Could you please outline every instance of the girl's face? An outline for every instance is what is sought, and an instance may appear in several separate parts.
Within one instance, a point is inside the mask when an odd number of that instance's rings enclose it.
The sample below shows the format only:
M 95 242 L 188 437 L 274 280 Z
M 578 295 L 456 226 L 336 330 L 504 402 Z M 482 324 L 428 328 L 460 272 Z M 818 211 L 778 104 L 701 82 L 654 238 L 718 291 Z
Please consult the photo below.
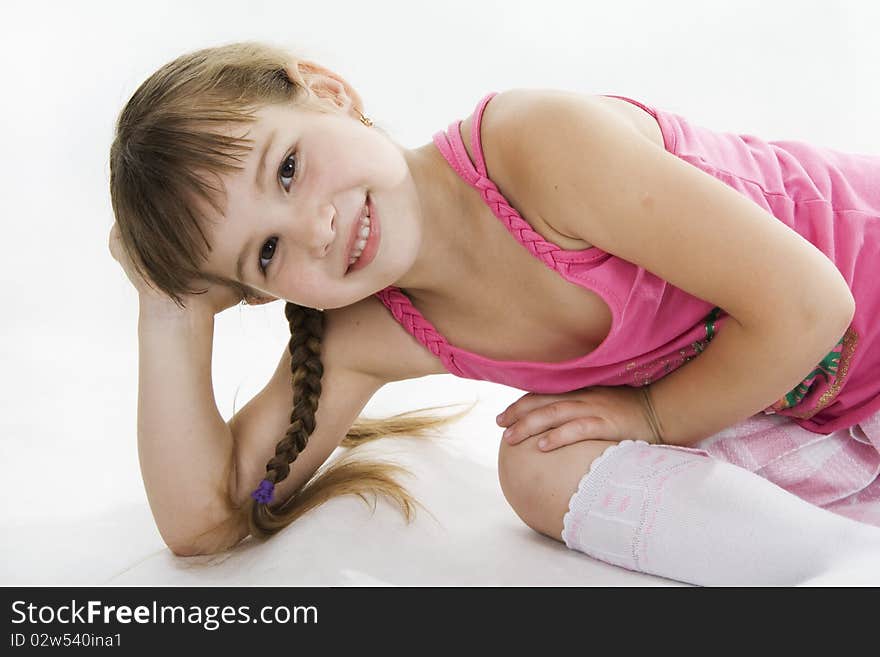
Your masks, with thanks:
M 258 121 L 250 125 L 246 136 L 254 141 L 242 169 L 223 178 L 226 194 L 225 214 L 213 221 L 208 238 L 213 248 L 203 271 L 236 281 L 274 297 L 312 308 L 336 308 L 352 304 L 403 278 L 417 260 L 422 243 L 421 207 L 410 165 L 422 161 L 417 151 L 406 151 L 389 140 L 384 134 L 348 115 L 325 114 L 287 106 L 268 106 L 257 112 Z M 372 208 L 372 231 L 378 222 L 378 250 L 367 266 L 347 274 L 353 231 L 358 231 L 368 194 Z

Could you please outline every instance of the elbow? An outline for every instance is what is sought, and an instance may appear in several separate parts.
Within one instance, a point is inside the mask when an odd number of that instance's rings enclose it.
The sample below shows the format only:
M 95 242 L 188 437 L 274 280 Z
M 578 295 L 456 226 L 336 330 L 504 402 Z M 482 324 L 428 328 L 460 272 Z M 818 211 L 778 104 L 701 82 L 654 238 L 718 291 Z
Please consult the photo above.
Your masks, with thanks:
M 856 304 L 851 291 L 847 288 L 845 293 L 836 296 L 832 302 L 812 306 L 808 311 L 803 319 L 807 325 L 819 329 L 827 326 L 827 330 L 834 334 L 836 340 L 845 334 L 854 319 Z
M 856 303 L 853 295 L 850 289 L 847 287 L 846 302 L 846 317 L 847 327 L 851 324 L 854 318 L 855 313 L 856 309 Z
M 824 256 L 810 275 L 787 283 L 787 293 L 776 299 L 775 310 L 776 315 L 785 308 L 784 301 L 790 302 L 789 309 L 793 307 L 800 308 L 801 312 L 793 317 L 802 322 L 801 326 L 810 329 L 814 332 L 836 332 L 839 338 L 844 334 L 854 318 L 857 303 L 847 280 L 838 268 Z
M 166 540 L 165 541 L 167 547 L 175 556 L 184 557 L 196 556 L 205 554 L 203 547 L 197 545 L 195 541 L 187 540 Z
M 843 314 L 843 319 L 844 323 L 841 332 L 841 334 L 847 330 L 851 324 L 854 318 L 856 308 L 856 304 L 851 294 L 850 293 L 849 297 L 851 301 L 847 306 L 845 311 Z
M 190 535 L 180 540 L 165 540 L 166 545 L 175 556 L 186 557 L 216 554 L 226 552 L 233 548 L 249 535 L 249 527 L 247 517 L 241 514 L 233 514 L 211 528 L 195 536 Z
M 856 309 L 856 302 L 851 289 L 841 273 L 835 269 L 837 276 L 837 285 L 833 286 L 834 291 L 824 295 L 818 294 L 818 285 L 816 297 L 827 300 L 818 304 L 814 311 L 824 316 L 838 327 L 842 336 L 853 320 Z
M 834 299 L 839 305 L 838 313 L 841 321 L 845 321 L 847 328 L 852 321 L 855 314 L 856 306 L 856 301 L 848 284 L 844 284 L 839 294 L 835 295 Z M 834 304 L 829 304 L 833 306 Z
M 172 545 L 168 545 L 168 547 L 172 553 L 176 556 L 181 557 L 186 557 L 197 556 L 203 553 L 196 548 L 189 546 Z
M 843 293 L 838 297 L 839 307 L 833 315 L 838 319 L 838 326 L 842 326 L 841 332 L 845 331 L 853 321 L 856 309 L 856 303 L 851 290 L 847 287 Z
M 194 543 L 190 542 L 189 538 L 181 534 L 170 535 L 166 529 L 160 525 L 157 526 L 160 535 L 167 548 L 176 556 L 195 556 L 197 552 L 194 547 Z
M 200 542 L 166 544 L 172 553 L 177 557 L 207 556 L 216 554 L 226 552 L 236 545 L 249 534 L 245 532 L 244 536 L 239 533 L 231 534 L 227 534 L 205 538 Z

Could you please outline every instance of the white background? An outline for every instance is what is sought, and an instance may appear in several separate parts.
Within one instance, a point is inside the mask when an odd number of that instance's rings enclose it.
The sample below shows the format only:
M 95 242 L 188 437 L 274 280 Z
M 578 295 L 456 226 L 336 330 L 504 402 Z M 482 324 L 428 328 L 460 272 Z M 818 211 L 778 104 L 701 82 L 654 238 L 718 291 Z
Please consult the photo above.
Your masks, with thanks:
M 0 40 L 3 70 L 0 116 L 5 141 L 0 166 L 2 222 L 0 380 L 0 520 L 3 528 L 93 519 L 122 504 L 144 512 L 139 530 L 156 540 L 138 467 L 136 444 L 137 354 L 137 302 L 135 292 L 107 250 L 107 235 L 114 220 L 110 206 L 108 153 L 117 114 L 138 85 L 159 66 L 188 50 L 256 38 L 298 49 L 347 78 L 363 96 L 366 113 L 405 147 L 417 148 L 454 120 L 467 117 L 486 93 L 513 87 L 546 87 L 629 96 L 716 130 L 755 134 L 767 139 L 798 139 L 848 151 L 880 154 L 880 83 L 878 79 L 880 9 L 868 2 L 770 1 L 573 2 L 558 0 L 535 2 L 447 0 L 440 2 L 151 1 L 147 2 L 21 2 L 4 4 Z M 288 336 L 281 302 L 261 307 L 233 308 L 216 318 L 213 385 L 219 410 L 227 420 L 259 390 L 271 374 Z M 386 386 L 363 412 L 371 417 L 432 405 L 478 400 L 488 419 L 523 393 L 515 389 L 443 375 Z M 472 458 L 492 469 L 500 435 L 493 422 L 472 423 Z

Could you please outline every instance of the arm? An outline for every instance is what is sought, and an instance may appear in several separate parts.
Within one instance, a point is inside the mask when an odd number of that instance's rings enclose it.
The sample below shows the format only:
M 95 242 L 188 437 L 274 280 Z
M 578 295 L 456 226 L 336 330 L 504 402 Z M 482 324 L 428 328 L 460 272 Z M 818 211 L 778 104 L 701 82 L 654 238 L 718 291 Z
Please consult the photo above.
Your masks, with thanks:
M 329 328 L 330 319 L 328 315 L 322 347 L 322 391 L 315 417 L 316 427 L 305 448 L 290 465 L 290 474 L 275 486 L 275 499 L 271 505 L 276 507 L 302 487 L 340 444 L 368 402 L 386 381 L 354 368 L 344 357 L 337 338 Z M 285 345 L 275 372 L 263 390 L 239 411 L 228 423 L 234 438 L 236 454 L 236 474 L 232 494 L 237 504 L 244 504 L 266 474 L 266 464 L 275 453 L 275 447 L 290 425 L 290 419 L 293 406 L 291 360 L 289 351 Z
M 140 364 L 139 369 L 138 444 L 143 478 L 156 523 L 165 542 L 178 555 L 201 554 L 237 544 L 249 532 L 245 522 L 231 528 L 225 522 L 233 512 L 230 502 L 243 505 L 265 474 L 265 466 L 288 426 L 293 405 L 289 354 L 285 348 L 276 371 L 263 389 L 226 424 L 216 408 L 211 379 L 211 358 L 213 335 L 213 315 L 207 313 L 163 311 L 142 307 L 139 323 Z M 328 325 L 325 329 L 323 391 L 316 416 L 316 429 L 303 453 L 292 463 L 290 475 L 276 487 L 276 505 L 280 503 L 308 479 L 340 443 L 358 415 L 383 382 L 376 377 L 347 367 Z M 194 537 L 217 526 L 222 528 L 203 535 L 197 544 Z
M 233 440 L 231 431 L 217 410 L 211 381 L 211 359 L 214 319 L 213 314 L 194 310 L 182 311 L 168 303 L 163 305 L 141 302 L 138 327 L 139 349 L 138 408 L 137 428 L 139 461 L 148 499 L 159 531 L 166 544 L 178 555 L 192 534 L 206 529 L 228 513 L 226 499 L 233 470 Z
M 805 313 L 800 315 L 780 317 L 774 322 L 752 328 L 743 326 L 731 316 L 719 332 L 700 355 L 651 385 L 650 394 L 664 440 L 668 444 L 687 446 L 706 438 L 761 411 L 793 389 L 834 346 L 849 325 L 849 320 L 832 323 L 820 315 Z
M 563 234 L 572 235 L 651 272 L 684 291 L 724 309 L 731 317 L 702 354 L 651 386 L 651 396 L 667 441 L 684 446 L 706 437 L 773 404 L 803 380 L 843 334 L 854 314 L 855 302 L 843 276 L 821 251 L 757 204 L 714 177 L 658 147 L 618 115 L 587 96 L 541 90 L 518 92 L 520 99 L 495 117 L 506 138 L 497 140 L 516 184 L 533 189 L 531 203 L 545 220 Z

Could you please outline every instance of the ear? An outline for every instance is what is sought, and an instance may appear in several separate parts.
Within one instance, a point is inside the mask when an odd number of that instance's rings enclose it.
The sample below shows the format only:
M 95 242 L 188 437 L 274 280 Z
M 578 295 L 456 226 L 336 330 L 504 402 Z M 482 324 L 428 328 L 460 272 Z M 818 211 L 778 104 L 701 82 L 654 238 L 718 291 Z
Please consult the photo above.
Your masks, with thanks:
M 354 109 L 363 110 L 363 102 L 356 90 L 340 75 L 310 60 L 300 60 L 296 65 L 295 71 L 288 67 L 286 71 L 290 79 L 297 81 L 311 89 L 317 96 L 328 99 L 344 112 L 351 114 L 353 118 L 359 118 Z

